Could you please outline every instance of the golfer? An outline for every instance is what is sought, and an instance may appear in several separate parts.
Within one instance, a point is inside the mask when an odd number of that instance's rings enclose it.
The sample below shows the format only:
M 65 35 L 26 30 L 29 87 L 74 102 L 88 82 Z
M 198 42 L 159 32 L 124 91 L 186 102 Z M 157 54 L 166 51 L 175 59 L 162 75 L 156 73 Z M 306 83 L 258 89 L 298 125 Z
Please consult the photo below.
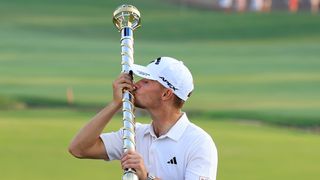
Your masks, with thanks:
M 129 74 L 121 74 L 113 83 L 113 99 L 111 103 L 103 109 L 87 124 L 78 133 L 69 146 L 69 150 L 72 155 L 78 158 L 103 159 L 108 161 L 115 160 L 120 160 L 123 169 L 134 168 L 140 180 L 149 180 L 153 179 L 170 180 L 216 180 L 218 158 L 216 147 L 211 137 L 203 130 L 194 124 L 190 122 L 185 112 L 181 111 L 181 109 L 193 90 L 194 87 L 192 75 L 186 66 L 182 62 L 170 57 L 161 57 L 151 62 L 147 67 L 136 65 L 132 65 L 132 71 L 143 79 L 134 84 Z M 135 106 L 144 109 L 149 113 L 152 120 L 151 124 L 144 124 L 136 123 L 136 151 L 129 151 L 123 153 L 122 137 L 123 131 L 121 128 L 118 132 L 102 133 L 103 129 L 122 106 L 122 93 L 123 89 L 127 89 L 132 92 L 135 98 L 134 102 Z

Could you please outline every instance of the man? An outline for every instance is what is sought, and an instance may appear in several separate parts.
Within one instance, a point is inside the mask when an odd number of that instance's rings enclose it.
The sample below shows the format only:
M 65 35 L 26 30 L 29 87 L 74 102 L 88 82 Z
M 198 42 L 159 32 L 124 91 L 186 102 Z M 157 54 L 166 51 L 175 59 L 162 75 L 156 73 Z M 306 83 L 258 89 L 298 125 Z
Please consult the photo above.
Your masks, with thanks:
M 87 125 L 80 130 L 70 145 L 69 149 L 70 153 L 76 157 L 81 158 L 101 159 L 110 160 L 121 160 L 122 169 L 130 168 L 134 168 L 140 180 L 160 179 L 163 180 L 215 180 L 217 168 L 217 151 L 214 143 L 209 135 L 204 131 L 189 121 L 185 113 L 181 111 L 182 106 L 191 94 L 193 90 L 193 79 L 191 74 L 187 67 L 181 61 L 168 57 L 162 57 L 153 61 L 146 67 L 135 65 L 132 66 L 132 71 L 137 75 L 144 78 L 136 83 L 133 83 L 130 75 L 122 74 L 113 82 L 113 99 L 111 103 L 97 114 Z M 132 92 L 135 98 L 135 106 L 146 110 L 150 115 L 152 119 L 152 124 L 136 124 L 136 152 L 130 151 L 123 154 L 122 145 L 122 130 L 115 132 L 101 134 L 104 128 L 121 107 L 122 103 L 122 93 L 123 89 L 127 89 Z

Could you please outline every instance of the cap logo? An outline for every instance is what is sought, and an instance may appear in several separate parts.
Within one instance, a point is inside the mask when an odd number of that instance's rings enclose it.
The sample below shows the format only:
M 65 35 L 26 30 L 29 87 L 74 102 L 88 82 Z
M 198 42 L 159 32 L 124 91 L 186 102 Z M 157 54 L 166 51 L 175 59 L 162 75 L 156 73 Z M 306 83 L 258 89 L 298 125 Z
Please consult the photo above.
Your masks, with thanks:
M 150 74 L 139 70 L 137 71 L 140 75 L 145 76 L 150 76 Z
M 150 62 L 151 63 L 155 62 L 156 65 L 160 65 L 159 64 L 161 60 L 161 57 L 157 58 L 157 59 Z
M 168 80 L 163 77 L 159 76 L 159 78 L 169 86 L 169 88 L 173 89 L 175 91 L 179 89 L 177 88 L 171 84 Z
M 157 57 L 155 64 L 158 65 L 159 65 L 160 61 L 161 61 L 161 57 L 159 57 L 158 59 Z

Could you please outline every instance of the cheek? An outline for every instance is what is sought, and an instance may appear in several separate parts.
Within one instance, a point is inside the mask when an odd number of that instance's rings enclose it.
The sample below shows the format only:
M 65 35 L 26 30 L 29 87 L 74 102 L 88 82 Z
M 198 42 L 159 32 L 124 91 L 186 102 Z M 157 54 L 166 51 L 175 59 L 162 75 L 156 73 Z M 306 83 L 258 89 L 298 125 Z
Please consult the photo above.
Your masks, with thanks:
M 142 98 L 147 101 L 159 101 L 161 97 L 160 92 L 157 91 L 153 89 L 145 89 L 141 88 L 140 90 L 135 93 L 135 94 L 137 97 L 138 98 Z
M 136 90 L 135 94 L 138 98 L 142 98 L 146 100 L 150 100 L 148 99 L 155 101 L 159 101 L 161 98 L 161 93 L 162 95 L 161 88 L 156 85 L 152 84 L 147 84 L 149 85 L 142 85 Z

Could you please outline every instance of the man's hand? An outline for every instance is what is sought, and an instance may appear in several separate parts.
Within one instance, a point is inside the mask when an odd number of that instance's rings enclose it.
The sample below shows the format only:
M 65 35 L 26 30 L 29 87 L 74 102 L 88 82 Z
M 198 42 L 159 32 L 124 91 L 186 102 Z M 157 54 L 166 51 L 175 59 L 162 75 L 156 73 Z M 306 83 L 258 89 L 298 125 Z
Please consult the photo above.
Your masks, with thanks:
M 121 73 L 119 77 L 113 82 L 113 101 L 117 106 L 121 106 L 122 100 L 122 93 L 124 89 L 126 89 L 130 91 L 133 91 L 135 89 L 134 85 L 132 81 L 132 76 L 128 74 L 124 73 Z
M 146 180 L 147 178 L 147 171 L 144 165 L 144 162 L 142 157 L 139 153 L 130 150 L 123 154 L 123 155 L 121 159 L 121 165 L 124 170 L 130 168 L 136 169 L 135 170 L 139 179 L 142 180 Z

